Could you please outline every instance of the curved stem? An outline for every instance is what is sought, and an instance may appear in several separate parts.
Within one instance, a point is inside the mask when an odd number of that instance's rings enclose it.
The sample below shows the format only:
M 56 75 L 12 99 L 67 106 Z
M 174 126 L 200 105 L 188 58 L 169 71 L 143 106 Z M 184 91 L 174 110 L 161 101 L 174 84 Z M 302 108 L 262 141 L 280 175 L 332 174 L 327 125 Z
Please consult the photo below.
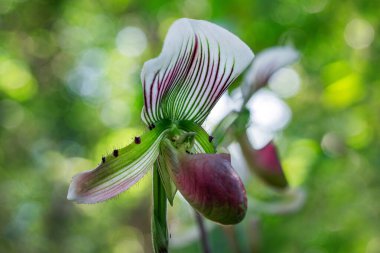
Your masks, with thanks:
M 195 210 L 195 214 L 196 222 L 197 222 L 200 234 L 200 238 L 202 247 L 204 253 L 211 253 L 211 248 L 209 243 L 208 238 L 207 232 L 205 228 L 203 219 L 201 215 L 197 212 Z

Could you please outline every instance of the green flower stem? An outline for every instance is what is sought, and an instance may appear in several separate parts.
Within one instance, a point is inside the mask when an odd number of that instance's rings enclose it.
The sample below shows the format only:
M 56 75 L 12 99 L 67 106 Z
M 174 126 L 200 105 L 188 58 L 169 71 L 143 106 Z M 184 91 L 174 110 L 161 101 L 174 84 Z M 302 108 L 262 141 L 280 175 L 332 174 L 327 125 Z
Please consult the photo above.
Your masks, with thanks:
M 168 246 L 169 240 L 168 240 L 167 217 L 167 199 L 163 185 L 161 181 L 158 169 L 158 165 L 156 161 L 153 170 L 153 205 L 152 228 L 152 236 L 154 252 L 157 253 L 163 253 L 168 252 Z

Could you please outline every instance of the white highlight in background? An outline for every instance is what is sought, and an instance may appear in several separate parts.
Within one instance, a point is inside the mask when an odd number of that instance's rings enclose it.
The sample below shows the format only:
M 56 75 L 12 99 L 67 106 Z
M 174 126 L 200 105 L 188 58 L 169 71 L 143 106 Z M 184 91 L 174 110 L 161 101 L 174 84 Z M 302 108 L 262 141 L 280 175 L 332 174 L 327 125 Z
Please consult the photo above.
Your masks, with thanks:
M 117 35 L 116 40 L 116 45 L 119 52 L 126 56 L 131 57 L 136 57 L 142 54 L 145 50 L 147 46 L 147 39 L 145 34 L 140 28 L 136 27 L 129 26 L 120 31 Z

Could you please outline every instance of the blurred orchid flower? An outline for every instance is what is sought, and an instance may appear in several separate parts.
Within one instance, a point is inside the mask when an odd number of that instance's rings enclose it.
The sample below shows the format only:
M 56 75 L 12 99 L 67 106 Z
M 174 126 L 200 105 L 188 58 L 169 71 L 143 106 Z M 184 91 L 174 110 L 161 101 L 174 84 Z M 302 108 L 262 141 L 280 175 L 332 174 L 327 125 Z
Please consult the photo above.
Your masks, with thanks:
M 213 131 L 217 143 L 223 142 L 227 147 L 235 138 L 241 147 L 242 153 L 250 169 L 268 184 L 277 188 L 286 188 L 288 184 L 282 169 L 275 145 L 272 140 L 275 132 L 285 127 L 290 120 L 291 112 L 288 106 L 272 92 L 268 90 L 259 90 L 268 84 L 268 80 L 280 69 L 296 61 L 299 57 L 298 51 L 290 47 L 274 47 L 259 53 L 251 65 L 244 79 L 243 84 L 234 94 L 235 99 L 225 98 L 229 105 L 226 109 L 240 107 L 238 111 L 230 111 Z M 235 106 L 230 105 L 234 102 Z
M 238 138 L 240 146 L 249 166 L 263 181 L 272 186 L 278 188 L 287 188 L 288 184 L 287 180 L 283 171 L 276 147 L 272 140 L 274 135 L 273 132 L 280 130 L 287 124 L 290 119 L 291 112 L 288 106 L 274 94 L 268 91 L 260 93 L 255 93 L 261 88 L 267 85 L 269 80 L 275 72 L 284 67 L 295 62 L 299 57 L 299 53 L 291 47 L 275 47 L 266 50 L 260 53 L 253 62 L 246 75 L 241 89 L 244 101 L 243 104 L 246 105 L 251 112 L 251 120 L 254 124 L 247 128 L 246 131 L 242 132 Z M 259 127 L 258 120 L 255 116 L 258 112 L 255 107 L 258 101 L 259 95 L 261 95 L 263 102 L 256 107 L 263 107 L 264 103 L 268 104 L 271 100 L 273 110 L 271 114 L 261 118 L 262 124 L 266 127 Z M 260 130 L 260 135 L 267 138 L 259 143 L 260 148 L 256 149 L 252 146 L 255 145 L 253 137 L 259 128 Z M 266 114 L 270 111 L 263 108 Z
M 103 201 L 113 197 L 129 188 L 142 178 L 154 165 L 153 180 L 154 210 L 152 228 L 154 233 L 158 233 L 162 238 L 167 239 L 166 220 L 166 198 L 172 203 L 177 188 L 194 208 L 208 218 L 219 223 L 230 224 L 238 222 L 244 217 L 246 206 L 245 189 L 239 177 L 234 172 L 228 155 L 216 154 L 212 143 L 212 139 L 201 126 L 216 103 L 229 86 L 251 62 L 254 56 L 251 50 L 237 37 L 221 27 L 205 21 L 186 19 L 179 19 L 170 27 L 160 55 L 144 64 L 141 75 L 144 99 L 144 105 L 141 117 L 150 130 L 126 147 L 114 150 L 110 155 L 103 157 L 100 165 L 93 170 L 83 172 L 73 177 L 68 193 L 68 199 L 81 203 L 94 203 Z M 166 242 L 154 247 L 164 247 Z M 211 153 L 206 155 L 198 153 Z
M 238 140 L 247 163 L 252 170 L 262 179 L 267 183 L 272 186 L 279 188 L 287 188 L 288 184 L 287 180 L 283 171 L 275 144 L 272 141 L 262 148 L 258 150 L 252 148 L 247 137 L 243 135 Z
M 271 101 L 278 100 L 274 102 L 280 101 L 274 93 L 269 91 L 265 91 L 261 93 L 257 93 L 257 91 L 266 86 L 271 77 L 280 69 L 297 61 L 299 57 L 299 53 L 294 48 L 287 46 L 283 47 L 273 47 L 265 50 L 257 55 L 248 69 L 241 86 L 232 92 L 232 97 L 225 93 L 215 107 L 215 108 L 208 117 L 207 124 L 210 128 L 214 128 L 229 114 L 234 111 L 242 111 L 245 107 L 251 112 L 252 121 L 257 121 L 256 110 L 260 108 L 255 108 L 257 103 L 254 101 L 259 99 L 266 100 L 270 99 Z M 290 109 L 284 107 L 284 103 L 280 104 L 286 111 Z M 274 122 L 277 119 L 270 115 Z M 261 108 L 261 112 L 266 108 Z M 266 123 L 264 127 L 268 127 Z
M 243 97 L 246 103 L 256 91 L 261 88 L 268 84 L 268 81 L 273 74 L 280 69 L 295 62 L 299 58 L 299 54 L 294 48 L 290 47 L 274 47 L 263 51 L 256 57 L 244 78 L 243 85 L 241 86 Z

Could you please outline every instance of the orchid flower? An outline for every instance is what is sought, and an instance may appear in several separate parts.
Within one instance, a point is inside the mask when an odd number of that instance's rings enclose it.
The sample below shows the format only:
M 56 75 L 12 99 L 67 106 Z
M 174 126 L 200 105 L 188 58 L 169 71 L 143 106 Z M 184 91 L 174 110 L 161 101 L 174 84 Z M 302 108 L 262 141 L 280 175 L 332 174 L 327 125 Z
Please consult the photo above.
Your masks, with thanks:
M 166 210 L 166 199 L 172 204 L 177 188 L 184 197 L 197 211 L 213 221 L 224 224 L 233 224 L 242 220 L 245 214 L 247 203 L 244 186 L 231 165 L 230 155 L 226 154 L 215 154 L 212 138 L 201 126 L 218 100 L 231 84 L 251 62 L 254 56 L 248 46 L 228 31 L 214 24 L 205 21 L 186 19 L 180 19 L 172 24 L 166 37 L 161 54 L 156 58 L 148 61 L 144 64 L 141 75 L 144 99 L 144 105 L 141 116 L 144 122 L 150 130 L 134 140 L 131 144 L 123 148 L 113 150 L 112 154 L 101 158 L 101 162 L 95 169 L 83 172 L 74 177 L 68 191 L 68 199 L 81 203 L 94 203 L 103 201 L 113 197 L 128 189 L 143 177 L 153 166 L 153 211 L 152 226 L 155 250 L 161 252 L 167 245 Z M 163 241 L 156 244 L 155 240 Z
M 257 90 L 267 85 L 269 80 L 274 73 L 280 69 L 295 62 L 299 58 L 299 54 L 294 48 L 287 46 L 283 47 L 275 47 L 265 50 L 259 54 L 257 56 L 251 65 L 245 76 L 243 83 L 241 87 L 242 92 L 245 102 L 247 102 Z
M 229 145 L 231 141 L 236 139 L 241 147 L 242 153 L 250 169 L 264 181 L 273 187 L 283 189 L 287 187 L 288 183 L 282 168 L 275 144 L 273 142 L 273 133 L 267 128 L 265 133 L 260 133 L 261 137 L 266 136 L 267 141 L 258 150 L 254 148 L 250 140 L 250 133 L 253 132 L 257 134 L 257 129 L 251 123 L 255 117 L 255 112 L 250 108 L 252 100 L 256 99 L 255 95 L 257 91 L 266 86 L 269 80 L 274 73 L 284 67 L 295 62 L 299 57 L 299 53 L 291 47 L 275 47 L 266 50 L 258 54 L 248 70 L 242 85 L 239 90 L 242 100 L 240 104 L 241 109 L 238 111 L 232 111 L 223 119 L 215 129 L 213 134 L 216 139 L 215 141 L 219 143 L 224 142 L 225 147 Z M 285 108 L 287 108 L 285 103 L 282 103 Z M 231 105 L 229 107 L 237 107 Z M 282 102 L 280 99 L 277 100 Z
M 295 62 L 299 58 L 299 54 L 293 47 L 274 47 L 261 52 L 253 62 L 246 75 L 243 84 L 241 88 L 245 103 L 248 103 L 254 93 L 258 91 L 261 88 L 267 85 L 269 80 L 276 71 Z M 285 188 L 289 185 L 283 171 L 276 147 L 271 138 L 265 146 L 259 149 L 254 149 L 249 141 L 249 138 L 247 134 L 250 130 L 248 127 L 238 138 L 244 155 L 251 169 L 266 182 L 270 185 L 277 188 Z

